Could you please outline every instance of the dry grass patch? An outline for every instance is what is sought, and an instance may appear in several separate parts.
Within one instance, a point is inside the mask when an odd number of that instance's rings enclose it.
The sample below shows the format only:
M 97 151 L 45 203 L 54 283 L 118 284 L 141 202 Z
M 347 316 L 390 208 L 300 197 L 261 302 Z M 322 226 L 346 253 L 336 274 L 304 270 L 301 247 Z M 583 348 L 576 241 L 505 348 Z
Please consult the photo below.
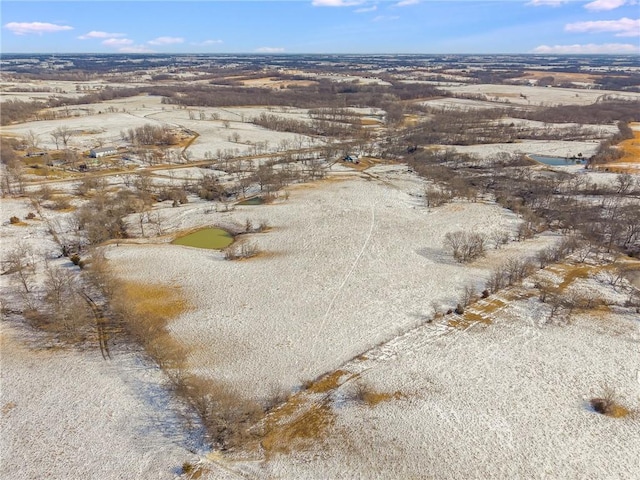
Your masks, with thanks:
M 532 70 L 526 70 L 523 75 L 518 78 L 525 79 L 538 79 L 550 76 L 554 77 L 555 82 L 559 83 L 572 82 L 576 82 L 593 83 L 597 77 L 591 74 L 581 73 L 569 73 L 551 72 L 543 70 L 542 71 Z
M 413 127 L 417 125 L 421 118 L 417 115 L 411 114 L 406 114 L 408 115 L 404 115 L 404 117 L 402 121 L 402 126 L 405 127 Z
M 465 330 L 473 324 L 476 323 L 481 323 L 485 325 L 492 324 L 491 319 L 484 317 L 477 313 L 465 311 L 462 315 L 456 315 L 452 318 L 447 321 L 447 326 L 461 330 Z
M 335 417 L 328 394 L 338 388 L 346 381 L 354 377 L 354 375 L 342 370 L 337 370 L 313 382 L 308 382 L 305 389 L 293 395 L 284 403 L 266 417 L 261 444 L 267 456 L 277 453 L 289 453 L 295 450 L 303 450 L 309 448 L 324 437 L 329 428 L 334 425 Z M 321 395 L 319 401 L 317 395 Z
M 361 118 L 360 120 L 360 124 L 364 126 L 379 126 L 383 124 L 384 123 L 380 120 L 371 118 Z
M 296 450 L 305 450 L 313 447 L 325 438 L 335 424 L 336 414 L 333 410 L 329 393 L 336 390 L 350 380 L 359 376 L 342 370 L 337 370 L 310 385 L 306 390 L 300 391 L 266 417 L 261 444 L 267 457 L 276 453 L 286 454 Z M 361 381 L 357 381 L 348 387 L 348 399 L 362 403 L 370 407 L 374 407 L 383 402 L 405 398 L 405 395 L 398 391 L 392 393 L 376 391 L 372 386 Z
M 383 402 L 405 398 L 405 395 L 398 391 L 392 393 L 388 392 L 381 392 L 377 391 L 370 385 L 359 380 L 355 385 L 353 392 L 354 399 L 370 407 L 374 407 Z
M 5 403 L 0 410 L 0 412 L 3 416 L 6 415 L 12 410 L 17 407 L 17 404 L 14 402 L 7 402 L 9 403 Z
M 620 159 L 613 162 L 614 166 L 617 163 L 640 163 L 640 131 L 634 129 L 634 138 L 628 139 L 621 142 L 616 147 L 620 149 L 624 152 L 624 156 Z M 639 123 L 634 125 L 640 125 Z
M 455 316 L 457 317 L 452 318 L 447 321 L 447 326 L 461 330 L 464 330 L 470 326 L 472 322 L 468 322 L 466 321 L 461 317 Z
M 344 382 L 343 377 L 346 375 L 353 375 L 343 370 L 337 370 L 330 374 L 325 376 L 314 382 L 307 389 L 312 393 L 327 393 L 335 389 L 340 386 Z
M 207 470 L 202 465 L 198 464 L 193 464 L 189 462 L 184 462 L 182 466 L 182 473 L 187 479 L 192 480 L 196 480 L 202 477 L 203 474 L 207 473 Z
M 164 317 L 165 319 L 177 317 L 188 310 L 189 306 L 187 302 L 181 295 L 179 288 L 162 285 L 148 284 L 133 282 L 122 282 L 121 289 L 121 294 L 124 298 L 133 308 L 135 313 L 140 316 L 146 316 L 151 315 Z
M 555 264 L 555 265 L 548 267 L 548 270 L 562 277 L 563 279 L 560 283 L 557 288 L 558 291 L 562 292 L 578 278 L 583 279 L 593 275 L 604 268 L 583 264 L 579 265 L 565 264 Z
M 326 435 L 327 431 L 334 425 L 336 416 L 327 400 L 322 403 L 309 405 L 302 411 L 291 417 L 288 408 L 281 409 L 267 419 L 266 432 L 261 443 L 267 456 L 277 453 L 285 454 L 297 450 L 302 450 L 310 448 Z
M 490 318 L 486 317 L 479 313 L 470 311 L 465 311 L 464 315 L 463 313 L 463 318 L 466 322 L 470 323 L 477 322 L 485 324 L 491 324 L 492 322 Z
M 111 297 L 111 305 L 118 318 L 120 318 L 127 331 L 154 361 L 165 371 L 184 368 L 188 352 L 185 346 L 172 337 L 166 328 L 169 321 L 186 311 L 190 307 L 180 294 L 179 289 L 166 286 L 123 281 L 124 282 L 114 282 L 113 293 Z
M 382 392 L 369 391 L 364 394 L 362 401 L 371 407 L 375 406 L 381 402 L 388 401 L 394 399 L 398 399 L 402 398 L 402 394 L 399 392 L 390 393 Z
M 491 315 L 506 306 L 508 301 L 523 298 L 530 296 L 523 294 L 517 287 L 515 290 L 512 288 L 508 290 L 500 293 L 503 299 L 493 298 L 481 298 L 469 306 L 465 307 L 464 312 L 448 320 L 448 326 L 459 329 L 464 330 L 475 323 L 481 323 L 486 325 L 492 324 L 492 320 Z
M 487 301 L 480 301 L 473 305 L 473 310 L 481 314 L 487 314 L 494 313 L 498 310 L 506 305 L 506 303 L 499 299 L 492 299 Z
M 27 226 L 29 225 L 25 222 L 24 222 L 17 217 L 11 217 L 10 220 L 10 225 L 14 226 L 23 227 Z
M 623 418 L 632 412 L 628 409 L 620 404 L 617 398 L 617 394 L 614 388 L 605 385 L 602 390 L 602 394 L 600 397 L 592 398 L 589 403 L 595 412 L 614 418 Z
M 189 352 L 185 346 L 174 338 L 166 328 L 169 321 L 187 310 L 189 306 L 176 287 L 132 282 L 121 282 L 115 287 L 112 304 L 114 309 L 125 325 L 127 330 L 167 375 L 173 389 L 196 413 L 206 431 L 206 438 L 217 448 L 227 449 L 248 446 L 257 439 L 251 427 L 261 420 L 264 414 L 263 410 L 257 403 L 243 398 L 236 394 L 231 386 L 222 382 L 190 374 L 187 369 L 187 359 Z M 191 473 L 197 475 L 197 469 Z
M 626 173 L 633 174 L 637 174 L 640 166 L 640 130 L 633 130 L 634 137 L 629 139 L 624 140 L 616 145 L 615 147 L 623 152 L 623 156 L 620 158 L 613 161 L 597 165 L 596 170 L 604 170 L 609 172 L 622 174 Z M 640 125 L 640 123 L 630 123 L 631 127 Z

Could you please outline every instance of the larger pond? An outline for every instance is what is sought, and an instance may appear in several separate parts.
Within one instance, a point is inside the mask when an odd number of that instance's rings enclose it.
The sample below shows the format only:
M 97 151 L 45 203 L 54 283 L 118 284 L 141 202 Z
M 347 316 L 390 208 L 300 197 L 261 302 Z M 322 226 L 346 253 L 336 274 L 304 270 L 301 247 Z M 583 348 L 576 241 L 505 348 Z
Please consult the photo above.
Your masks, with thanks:
M 172 244 L 209 249 L 223 249 L 230 245 L 234 240 L 233 236 L 228 232 L 222 229 L 216 228 L 205 228 L 177 238 L 171 242 Z
M 587 162 L 583 159 L 579 158 L 572 158 L 556 157 L 537 155 L 529 155 L 529 157 L 538 162 L 551 166 L 562 166 L 579 165 L 583 165 Z

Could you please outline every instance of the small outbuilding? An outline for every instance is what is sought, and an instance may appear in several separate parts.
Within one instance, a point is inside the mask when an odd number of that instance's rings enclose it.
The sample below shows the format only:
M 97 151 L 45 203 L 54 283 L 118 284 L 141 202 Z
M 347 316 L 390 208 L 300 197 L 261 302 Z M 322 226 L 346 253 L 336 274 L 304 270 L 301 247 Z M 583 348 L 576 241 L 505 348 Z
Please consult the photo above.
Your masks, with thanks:
M 359 156 L 354 154 L 347 154 L 347 155 L 343 157 L 343 161 L 357 164 L 359 163 Z
M 100 148 L 90 149 L 90 157 L 93 158 L 98 158 L 106 156 L 113 155 L 117 153 L 117 149 L 114 147 L 104 147 Z

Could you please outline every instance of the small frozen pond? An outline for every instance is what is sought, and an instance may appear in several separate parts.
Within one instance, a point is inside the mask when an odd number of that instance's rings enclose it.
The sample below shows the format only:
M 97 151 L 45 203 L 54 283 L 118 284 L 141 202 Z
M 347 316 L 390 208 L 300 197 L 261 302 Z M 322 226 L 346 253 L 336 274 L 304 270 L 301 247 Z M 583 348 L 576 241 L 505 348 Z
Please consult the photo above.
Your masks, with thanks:
M 557 157 L 537 155 L 529 155 L 529 157 L 536 161 L 547 165 L 554 166 L 563 166 L 578 165 L 582 165 L 586 164 L 586 160 L 579 158 L 573 158 Z

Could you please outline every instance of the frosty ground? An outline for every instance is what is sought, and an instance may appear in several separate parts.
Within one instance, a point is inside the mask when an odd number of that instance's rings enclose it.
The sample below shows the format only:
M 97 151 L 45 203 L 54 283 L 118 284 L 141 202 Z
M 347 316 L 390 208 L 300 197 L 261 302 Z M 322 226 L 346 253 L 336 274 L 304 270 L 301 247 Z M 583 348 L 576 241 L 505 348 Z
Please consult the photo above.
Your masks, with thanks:
M 317 184 L 291 189 L 288 199 L 272 205 L 237 207 L 232 212 L 203 214 L 203 206 L 186 206 L 163 223 L 173 230 L 205 224 L 222 225 L 266 222 L 270 230 L 247 237 L 262 253 L 258 258 L 239 262 L 225 262 L 222 253 L 171 245 L 126 245 L 109 247 L 107 256 L 125 278 L 146 284 L 158 280 L 178 286 L 194 308 L 170 326 L 175 335 L 193 349 L 191 364 L 200 372 L 230 380 L 243 394 L 258 398 L 268 393 L 265 384 L 290 389 L 333 368 L 370 347 L 421 322 L 433 303 L 455 309 L 456 299 L 466 282 L 481 287 L 489 268 L 468 268 L 456 263 L 445 252 L 441 243 L 446 232 L 463 228 L 486 233 L 496 230 L 513 231 L 519 220 L 510 212 L 485 202 L 454 204 L 431 211 L 421 206 L 422 182 L 403 165 L 392 170 L 371 171 L 371 177 L 333 177 Z
M 251 237 L 265 256 L 237 263 L 223 262 L 222 256 L 183 247 L 142 245 L 111 247 L 108 256 L 127 278 L 146 283 L 163 278 L 179 286 L 196 307 L 171 325 L 174 334 L 193 349 L 191 364 L 198 372 L 231 381 L 242 395 L 259 398 L 272 392 L 275 386 L 295 391 L 307 380 L 329 370 L 337 374 L 335 387 L 307 401 L 293 400 L 289 404 L 303 405 L 283 421 L 282 431 L 275 427 L 273 451 L 267 449 L 268 461 L 237 459 L 227 465 L 252 478 L 342 478 L 579 477 L 585 473 L 628 479 L 637 468 L 640 440 L 637 416 L 617 420 L 600 416 L 589 408 L 588 399 L 598 395 L 605 384 L 615 385 L 625 404 L 638 404 L 638 320 L 628 313 L 584 316 L 570 326 L 545 325 L 548 309 L 535 299 L 504 299 L 510 305 L 491 315 L 492 326 L 478 324 L 463 332 L 445 323 L 425 324 L 434 303 L 441 311 L 454 306 L 464 284 L 482 285 L 490 268 L 511 255 L 529 255 L 554 241 L 553 235 L 507 246 L 468 268 L 454 263 L 442 246 L 443 233 L 461 228 L 483 232 L 515 228 L 519 220 L 509 212 L 489 203 L 462 203 L 429 210 L 419 200 L 421 181 L 401 166 L 370 170 L 373 179 L 354 177 L 335 179 L 291 191 L 289 199 L 273 205 L 239 208 L 224 214 L 219 222 L 266 221 L 273 230 Z M 374 407 L 351 400 L 353 384 L 363 381 L 387 399 Z M 307 415 L 319 406 L 326 408 L 317 437 L 311 439 L 290 434 L 309 422 Z M 183 218 L 195 219 L 195 210 Z M 597 283 L 590 288 L 606 291 Z
M 187 362 L 191 372 L 230 383 L 241 398 L 263 401 L 277 392 L 291 397 L 265 420 L 267 435 L 261 448 L 229 455 L 204 451 L 198 432 L 184 423 L 183 407 L 167 389 L 165 375 L 138 352 L 113 347 L 113 360 L 103 360 L 98 349 L 39 348 L 40 338 L 9 314 L 2 321 L 1 476 L 8 478 L 172 478 L 180 476 L 183 462 L 201 463 L 203 478 L 632 478 L 640 469 L 640 425 L 637 412 L 621 419 L 597 415 L 587 403 L 607 385 L 614 386 L 622 403 L 635 410 L 640 402 L 638 317 L 623 307 L 626 294 L 591 276 L 575 284 L 576 288 L 595 289 L 612 302 L 610 310 L 581 314 L 568 324 L 546 323 L 550 308 L 532 296 L 532 282 L 490 300 L 503 304 L 489 313 L 478 304 L 481 320 L 462 326 L 442 314 L 456 306 L 466 285 L 481 291 L 492 268 L 510 258 L 524 258 L 558 241 L 559 233 L 547 233 L 523 242 L 513 241 L 470 265 L 457 264 L 442 243 L 446 233 L 457 230 L 514 233 L 522 219 L 486 197 L 427 209 L 423 196 L 426 183 L 402 163 L 389 164 L 358 172 L 336 163 L 325 180 L 288 187 L 272 204 L 231 207 L 189 197 L 189 202 L 174 209 L 169 201 L 153 206 L 162 222 L 162 236 L 142 237 L 136 216 L 128 218 L 128 228 L 137 238 L 101 246 L 118 277 L 135 284 L 171 286 L 191 307 L 169 324 L 171 334 L 191 352 Z M 97 140 L 118 145 L 121 130 L 150 123 L 185 127 L 200 134 L 189 149 L 197 159 L 218 149 L 247 149 L 256 142 L 304 141 L 307 146 L 320 144 L 312 138 L 268 131 L 241 120 L 270 110 L 266 108 L 201 109 L 208 120 L 191 120 L 188 110 L 163 107 L 157 97 L 140 97 L 77 108 L 84 116 L 53 121 L 31 122 L 2 129 L 4 134 L 25 135 L 32 129 L 45 147 L 54 148 L 50 133 L 61 124 L 90 133 L 72 137 L 72 146 L 88 150 Z M 58 248 L 49 235 L 46 219 L 72 235 L 67 213 L 42 210 L 42 217 L 11 226 L 7 221 L 13 215 L 23 220 L 34 206 L 25 199 L 2 199 L 3 254 L 18 241 L 29 243 L 37 253 L 67 268 L 74 268 L 66 259 L 56 259 Z M 246 223 L 267 225 L 265 232 L 242 235 L 261 252 L 257 257 L 232 263 L 220 252 L 171 245 L 169 241 L 186 231 L 209 225 L 241 230 Z M 457 93 L 487 95 L 483 101 L 451 99 L 459 107 L 485 107 L 488 101 L 589 103 L 603 93 L 526 87 L 466 86 Z M 584 142 L 555 141 L 456 147 L 461 151 L 486 156 L 505 151 L 557 155 L 591 155 L 599 145 L 596 140 Z M 151 172 L 157 183 L 172 183 L 204 175 L 200 168 Z M 360 401 L 354 391 L 360 383 L 377 395 L 372 403 Z M 612 174 L 580 171 L 593 182 L 612 182 Z M 71 193 L 77 188 L 74 180 L 50 184 L 57 191 Z M 5 303 L 15 292 L 3 275 L 1 293 Z M 305 110 L 290 109 L 285 113 L 301 120 L 308 118 Z M 110 176 L 111 188 L 120 188 L 123 176 Z M 242 142 L 228 141 L 232 131 L 240 134 Z M 601 126 L 603 136 L 611 133 L 613 126 Z

